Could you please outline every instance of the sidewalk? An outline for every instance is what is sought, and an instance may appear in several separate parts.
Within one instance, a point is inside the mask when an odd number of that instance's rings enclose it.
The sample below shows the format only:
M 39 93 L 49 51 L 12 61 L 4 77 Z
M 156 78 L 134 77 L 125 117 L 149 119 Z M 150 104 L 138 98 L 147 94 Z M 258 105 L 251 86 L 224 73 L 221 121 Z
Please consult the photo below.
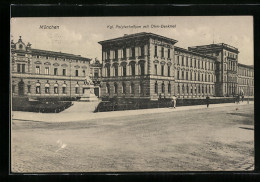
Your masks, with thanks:
M 192 106 L 184 106 L 175 108 L 161 108 L 145 109 L 135 110 L 113 111 L 108 112 L 88 113 L 74 113 L 76 112 L 70 113 L 38 113 L 28 112 L 16 111 L 12 111 L 12 119 L 15 120 L 31 121 L 40 122 L 65 122 L 80 121 L 84 121 L 94 119 L 101 119 L 115 117 L 127 116 L 138 115 L 148 114 L 172 112 L 190 110 L 203 109 L 207 109 L 206 105 L 196 105 Z M 235 106 L 238 104 L 232 103 L 225 103 L 221 104 L 210 104 L 209 108 L 215 108 L 222 107 Z M 247 105 L 246 101 L 242 102 L 237 105 Z M 253 104 L 255 102 L 251 101 L 250 100 L 250 104 Z

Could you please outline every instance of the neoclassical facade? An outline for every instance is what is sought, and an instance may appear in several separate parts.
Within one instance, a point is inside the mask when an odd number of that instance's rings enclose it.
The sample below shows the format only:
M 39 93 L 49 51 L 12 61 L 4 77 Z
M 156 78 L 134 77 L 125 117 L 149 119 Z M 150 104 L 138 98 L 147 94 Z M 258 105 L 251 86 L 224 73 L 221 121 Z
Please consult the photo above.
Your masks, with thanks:
M 132 34 L 117 38 L 98 42 L 102 45 L 102 71 L 101 94 L 103 97 L 143 98 L 158 99 L 159 97 L 168 98 L 174 95 L 183 98 L 199 98 L 209 96 L 231 96 L 237 94 L 241 94 L 241 90 L 242 86 L 240 81 L 242 77 L 242 72 L 237 70 L 242 69 L 242 65 L 238 63 L 238 49 L 232 46 L 223 43 L 219 44 L 213 44 L 201 46 L 196 46 L 185 49 L 175 46 L 177 40 L 151 33 L 142 33 Z M 249 82 L 252 94 L 253 92 L 253 77 L 251 77 Z M 253 73 L 253 67 L 247 66 L 248 71 Z M 244 90 L 243 94 L 248 94 Z
M 90 74 L 90 59 L 86 58 L 76 55 L 58 52 L 35 49 L 31 48 L 31 44 L 29 43 L 26 45 L 21 38 L 15 44 L 12 40 L 11 45 L 11 88 L 13 96 L 26 96 L 31 98 L 52 97 L 81 97 L 84 91 L 83 87 L 85 84 L 85 77 Z

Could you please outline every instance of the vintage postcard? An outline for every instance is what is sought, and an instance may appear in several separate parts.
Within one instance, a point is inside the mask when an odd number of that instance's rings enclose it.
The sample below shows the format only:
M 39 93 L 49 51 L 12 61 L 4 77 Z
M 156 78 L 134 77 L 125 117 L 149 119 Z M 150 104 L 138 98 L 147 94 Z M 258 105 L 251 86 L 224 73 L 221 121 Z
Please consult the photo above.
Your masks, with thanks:
M 253 16 L 152 16 L 135 17 L 85 17 L 11 18 L 10 66 L 11 108 L 11 173 L 89 172 L 124 172 L 183 171 L 253 171 L 255 167 L 254 142 L 254 61 Z

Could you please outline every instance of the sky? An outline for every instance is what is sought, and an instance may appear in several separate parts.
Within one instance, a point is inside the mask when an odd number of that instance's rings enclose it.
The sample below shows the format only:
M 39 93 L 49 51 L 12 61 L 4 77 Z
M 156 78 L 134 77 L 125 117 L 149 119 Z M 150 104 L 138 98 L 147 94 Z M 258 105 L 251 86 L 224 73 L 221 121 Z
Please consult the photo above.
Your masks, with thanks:
M 142 32 L 150 32 L 177 40 L 178 41 L 175 45 L 186 49 L 191 46 L 204 45 L 215 43 L 225 43 L 238 48 L 240 52 L 238 58 L 239 63 L 250 65 L 254 65 L 253 50 L 253 16 L 179 16 L 175 17 L 171 16 L 157 16 L 155 17 L 59 17 L 37 18 L 11 18 L 11 40 L 17 42 L 20 35 L 26 45 L 29 41 L 32 45 L 31 48 L 53 51 L 60 51 L 65 53 L 69 53 L 93 59 L 98 58 L 100 61 L 102 56 L 100 41 L 106 40 L 123 36 L 125 34 L 130 34 Z M 40 25 L 55 26 L 59 26 L 59 29 L 41 29 Z M 134 25 L 142 28 L 118 28 L 117 26 L 123 26 Z M 171 25 L 171 27 L 161 28 L 161 25 Z

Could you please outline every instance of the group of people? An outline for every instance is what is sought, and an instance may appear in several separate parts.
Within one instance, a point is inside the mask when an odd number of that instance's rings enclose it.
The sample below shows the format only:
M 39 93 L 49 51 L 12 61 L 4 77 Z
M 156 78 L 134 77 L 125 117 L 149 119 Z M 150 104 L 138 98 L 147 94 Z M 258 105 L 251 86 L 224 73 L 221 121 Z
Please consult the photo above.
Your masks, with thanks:
M 241 95 L 238 95 L 234 96 L 234 102 L 238 104 L 240 103 L 240 100 L 243 102 L 244 100 L 244 95 L 239 96 Z M 241 98 L 241 99 L 240 99 L 240 98 Z

